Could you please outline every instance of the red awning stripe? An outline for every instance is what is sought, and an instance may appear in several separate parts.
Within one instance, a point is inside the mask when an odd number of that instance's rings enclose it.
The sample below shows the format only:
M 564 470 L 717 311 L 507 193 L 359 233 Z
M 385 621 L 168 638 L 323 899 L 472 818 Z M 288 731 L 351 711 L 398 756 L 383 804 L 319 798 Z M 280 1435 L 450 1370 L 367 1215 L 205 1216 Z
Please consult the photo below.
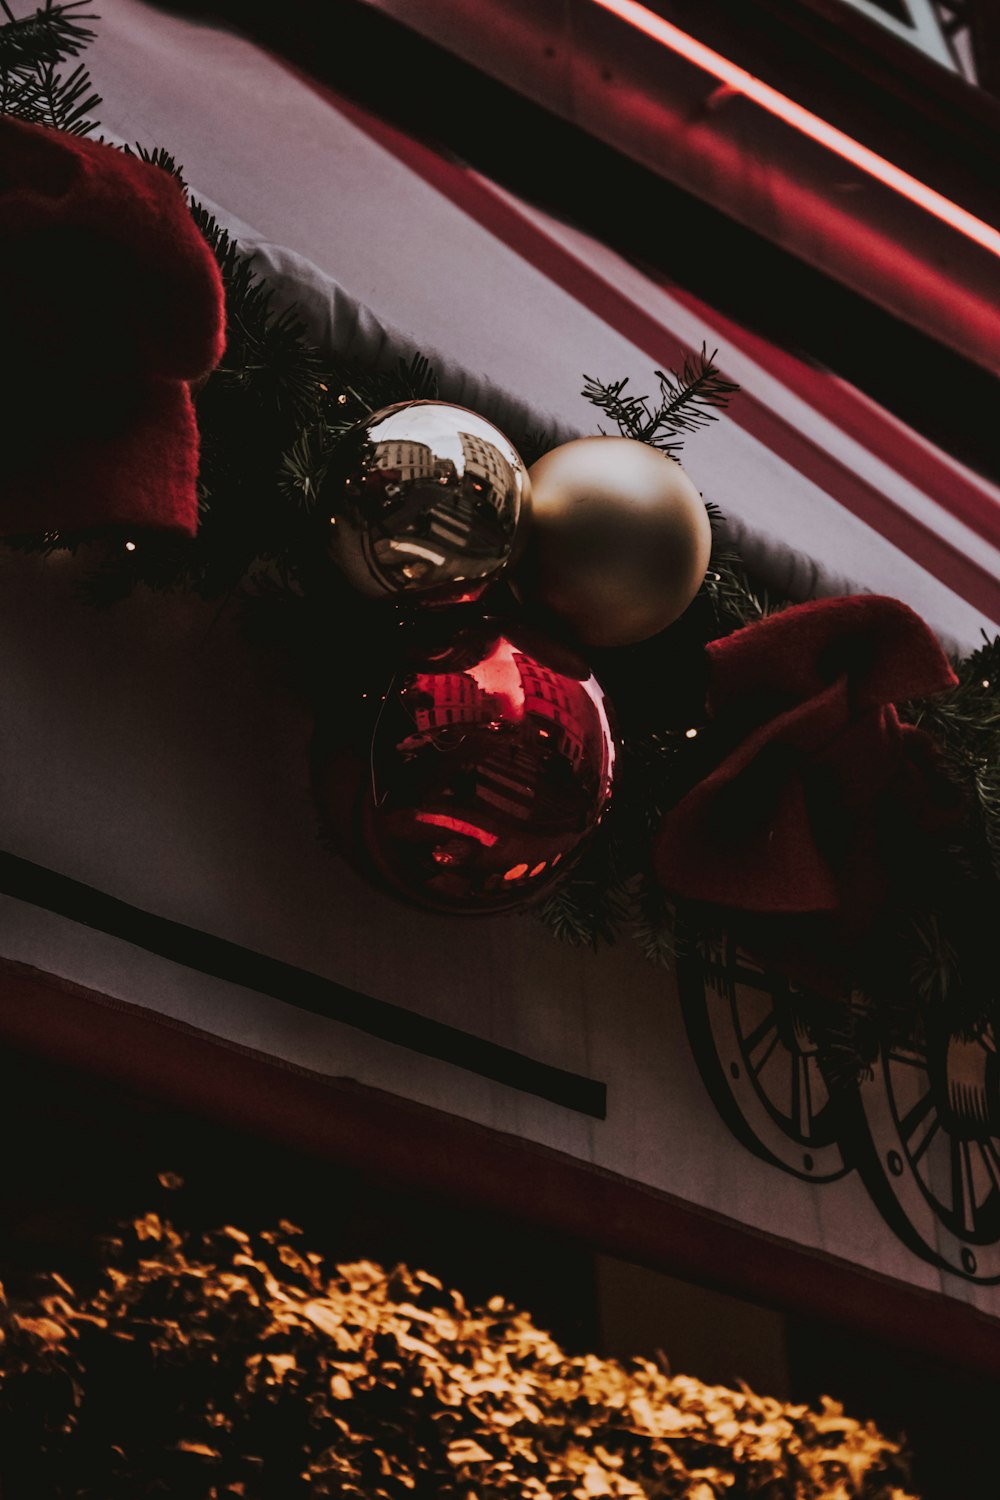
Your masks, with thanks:
M 611 14 L 702 71 L 736 94 L 747 98 L 785 124 L 922 209 L 995 256 L 1000 257 L 1000 231 L 779 90 L 635 0 L 593 0 Z
M 817 368 L 725 316 L 693 294 L 646 267 L 643 272 L 697 316 L 703 317 L 712 327 L 840 429 L 993 546 L 1000 549 L 1000 501 L 990 485 L 952 465 L 932 444 L 915 441 L 904 425 L 845 382 Z

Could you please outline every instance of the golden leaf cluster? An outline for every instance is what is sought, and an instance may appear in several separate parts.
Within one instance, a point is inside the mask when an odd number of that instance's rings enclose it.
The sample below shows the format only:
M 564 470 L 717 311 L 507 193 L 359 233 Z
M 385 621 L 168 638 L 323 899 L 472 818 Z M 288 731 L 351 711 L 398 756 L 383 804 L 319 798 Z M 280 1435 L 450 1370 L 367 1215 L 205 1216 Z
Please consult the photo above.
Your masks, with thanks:
M 184 1235 L 151 1212 L 120 1234 L 97 1290 L 81 1296 L 59 1277 L 32 1308 L 0 1302 L 0 1475 L 6 1500 L 136 1500 L 159 1495 L 184 1500 L 412 1500 L 599 1500 L 603 1497 L 669 1500 L 909 1500 L 900 1447 L 826 1399 L 819 1410 L 667 1373 L 644 1358 L 622 1363 L 592 1355 L 570 1356 L 524 1312 L 498 1296 L 478 1308 L 425 1272 L 361 1262 L 335 1266 L 307 1248 L 291 1223 L 255 1237 L 232 1225 L 205 1236 Z

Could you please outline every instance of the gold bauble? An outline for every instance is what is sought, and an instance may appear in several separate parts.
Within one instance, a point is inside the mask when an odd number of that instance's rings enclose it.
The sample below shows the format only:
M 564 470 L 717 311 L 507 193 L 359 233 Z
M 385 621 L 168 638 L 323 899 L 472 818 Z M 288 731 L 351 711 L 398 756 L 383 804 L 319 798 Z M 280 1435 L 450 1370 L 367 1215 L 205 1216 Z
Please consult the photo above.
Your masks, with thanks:
M 545 455 L 528 470 L 532 489 L 532 525 L 518 583 L 525 597 L 550 609 L 571 624 L 584 644 L 601 647 L 625 645 L 649 638 L 679 618 L 699 590 L 710 560 L 711 532 L 705 504 L 681 465 L 648 445 L 625 437 L 595 436 L 568 442 Z
M 448 403 L 418 399 L 376 412 L 347 435 L 325 485 L 321 501 L 329 516 L 329 552 L 356 588 L 368 597 L 434 604 L 473 602 L 504 569 L 513 555 L 530 506 L 530 486 L 524 464 L 512 444 L 498 428 L 475 413 Z

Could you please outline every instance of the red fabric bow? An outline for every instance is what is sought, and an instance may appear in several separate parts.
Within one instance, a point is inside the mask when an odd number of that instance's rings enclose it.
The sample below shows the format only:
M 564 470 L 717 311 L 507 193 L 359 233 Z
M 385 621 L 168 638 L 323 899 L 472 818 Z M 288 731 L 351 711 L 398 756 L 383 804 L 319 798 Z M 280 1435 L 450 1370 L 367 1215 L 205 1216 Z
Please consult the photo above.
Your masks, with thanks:
M 709 645 L 708 728 L 703 735 L 723 751 L 714 769 L 665 816 L 657 844 L 657 872 L 664 886 L 676 895 L 741 911 L 763 914 L 835 913 L 857 930 L 887 900 L 898 878 L 904 878 L 915 842 L 953 815 L 954 795 L 935 765 L 932 741 L 921 731 L 901 723 L 892 704 L 946 690 L 957 681 L 929 629 L 908 606 L 888 598 L 862 596 L 825 600 L 788 609 Z
M 215 259 L 194 225 L 181 188 L 167 173 L 109 146 L 0 117 L 0 340 L 7 380 L 0 418 L 4 430 L 0 512 L 0 535 L 79 528 L 118 523 L 171 528 L 193 533 L 196 528 L 197 433 L 189 383 L 207 374 L 220 358 L 224 344 L 223 290 Z

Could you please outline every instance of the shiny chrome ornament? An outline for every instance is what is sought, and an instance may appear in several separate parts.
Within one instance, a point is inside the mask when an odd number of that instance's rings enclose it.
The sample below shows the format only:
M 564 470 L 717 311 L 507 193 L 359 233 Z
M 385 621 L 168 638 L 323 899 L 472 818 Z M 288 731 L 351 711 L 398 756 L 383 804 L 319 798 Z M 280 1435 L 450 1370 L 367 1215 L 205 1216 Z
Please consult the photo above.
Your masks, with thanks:
M 481 618 L 437 647 L 424 648 L 401 667 L 386 695 L 374 730 L 367 776 L 357 780 L 351 838 L 368 871 L 402 897 L 439 911 L 476 914 L 519 907 L 542 894 L 563 875 L 608 810 L 617 751 L 604 695 L 588 668 L 568 651 L 520 628 Z M 323 816 L 349 826 L 337 804 L 350 780 L 335 753 L 315 768 L 314 787 Z
M 472 412 L 444 402 L 419 400 L 386 407 L 358 426 L 346 440 L 345 464 L 332 469 L 322 500 L 329 506 L 329 553 L 355 587 L 364 595 L 437 604 L 474 601 L 510 561 L 530 506 L 530 482 L 522 460 L 509 440 L 491 423 Z

